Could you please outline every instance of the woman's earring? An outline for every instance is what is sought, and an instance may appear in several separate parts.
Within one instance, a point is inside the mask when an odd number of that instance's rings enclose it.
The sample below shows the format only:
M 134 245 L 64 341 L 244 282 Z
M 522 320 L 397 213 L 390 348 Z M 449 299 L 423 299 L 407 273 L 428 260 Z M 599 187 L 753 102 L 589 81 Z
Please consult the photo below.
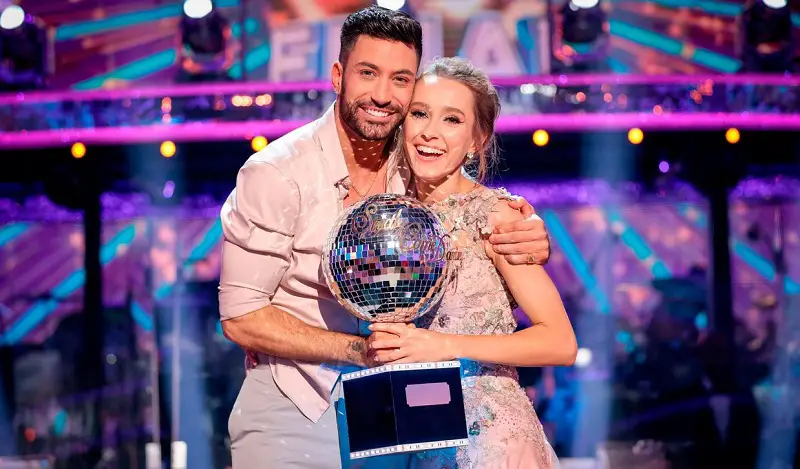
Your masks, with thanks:
M 468 152 L 466 155 L 466 159 L 468 160 L 472 160 L 474 157 L 475 156 L 473 152 Z

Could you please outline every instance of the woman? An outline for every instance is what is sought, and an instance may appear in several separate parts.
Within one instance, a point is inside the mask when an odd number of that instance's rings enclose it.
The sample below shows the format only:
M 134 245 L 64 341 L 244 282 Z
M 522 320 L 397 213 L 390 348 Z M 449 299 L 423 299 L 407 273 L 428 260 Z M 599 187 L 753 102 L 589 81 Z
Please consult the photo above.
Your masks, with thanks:
M 387 363 L 424 362 L 460 359 L 470 446 L 456 450 L 420 453 L 414 460 L 414 467 L 431 468 L 550 469 L 558 464 L 530 402 L 518 383 L 517 366 L 547 366 L 572 365 L 577 349 L 575 336 L 558 293 L 544 269 L 537 265 L 512 265 L 490 248 L 487 238 L 498 223 L 523 219 L 520 213 L 508 207 L 509 194 L 502 190 L 490 189 L 463 174 L 464 165 L 477 165 L 477 181 L 483 181 L 494 156 L 493 133 L 500 106 L 497 93 L 484 74 L 461 58 L 438 59 L 426 68 L 416 86 L 403 129 L 403 150 L 415 175 L 416 196 L 440 216 L 450 234 L 457 257 L 447 291 L 438 310 L 422 319 L 420 326 L 397 324 L 372 324 L 371 331 L 386 333 L 372 343 L 378 360 Z M 517 332 L 513 310 L 519 304 L 534 326 Z

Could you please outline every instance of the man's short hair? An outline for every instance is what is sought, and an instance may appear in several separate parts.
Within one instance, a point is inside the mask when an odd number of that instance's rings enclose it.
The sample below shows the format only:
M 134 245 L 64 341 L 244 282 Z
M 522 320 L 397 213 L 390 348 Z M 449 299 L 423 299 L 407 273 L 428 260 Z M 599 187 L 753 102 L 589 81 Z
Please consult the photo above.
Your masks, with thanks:
M 339 62 L 344 66 L 350 53 L 360 36 L 367 36 L 378 39 L 403 43 L 414 49 L 420 63 L 422 52 L 422 29 L 419 22 L 406 13 L 373 5 L 350 14 L 346 19 L 341 30 Z

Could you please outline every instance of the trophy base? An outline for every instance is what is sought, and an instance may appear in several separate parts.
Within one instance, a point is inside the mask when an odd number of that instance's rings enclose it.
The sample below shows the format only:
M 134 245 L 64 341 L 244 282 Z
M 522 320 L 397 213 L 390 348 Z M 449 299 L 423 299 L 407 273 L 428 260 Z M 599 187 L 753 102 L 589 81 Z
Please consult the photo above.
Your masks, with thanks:
M 351 459 L 357 459 L 396 453 L 421 451 L 468 445 L 467 429 L 461 381 L 460 363 L 456 361 L 390 365 L 343 374 L 342 383 Z
M 384 455 L 408 452 L 414 452 L 432 450 L 443 449 L 451 447 L 467 446 L 469 444 L 468 439 L 461 439 L 457 440 L 441 441 L 420 443 L 408 445 L 398 445 L 390 447 L 373 449 L 357 452 L 350 452 L 350 459 L 352 460 Z

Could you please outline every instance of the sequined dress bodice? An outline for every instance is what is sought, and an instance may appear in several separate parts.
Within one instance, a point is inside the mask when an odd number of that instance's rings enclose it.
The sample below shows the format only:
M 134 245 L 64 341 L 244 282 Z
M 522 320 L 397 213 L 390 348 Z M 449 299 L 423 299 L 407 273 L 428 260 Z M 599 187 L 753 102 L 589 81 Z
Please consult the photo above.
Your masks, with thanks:
M 431 206 L 440 218 L 450 235 L 457 258 L 450 261 L 448 286 L 439 309 L 417 321 L 419 326 L 450 334 L 475 335 L 510 335 L 516 330 L 517 322 L 513 312 L 516 305 L 510 292 L 484 249 L 484 240 L 492 231 L 488 218 L 497 203 L 510 197 L 506 191 L 480 187 L 470 192 L 451 196 Z M 519 385 L 516 367 L 462 360 L 462 382 L 470 445 L 455 451 L 420 453 L 419 458 L 437 458 L 436 467 L 467 469 L 498 467 L 497 461 L 502 461 L 507 451 L 524 443 L 531 443 L 537 447 L 538 461 L 530 467 L 550 468 L 550 448 L 530 400 Z

